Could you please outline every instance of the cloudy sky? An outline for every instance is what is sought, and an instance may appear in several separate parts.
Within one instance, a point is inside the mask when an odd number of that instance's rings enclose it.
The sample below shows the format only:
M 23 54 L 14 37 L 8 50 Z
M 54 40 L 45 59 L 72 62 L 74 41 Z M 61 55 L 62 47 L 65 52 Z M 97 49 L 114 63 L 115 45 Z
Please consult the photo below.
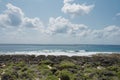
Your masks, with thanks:
M 8 43 L 12 44 L 15 43 L 22 44 L 20 43 L 27 44 L 120 44 L 120 0 L 0 0 L 0 43 L 5 44 L 3 43 Z

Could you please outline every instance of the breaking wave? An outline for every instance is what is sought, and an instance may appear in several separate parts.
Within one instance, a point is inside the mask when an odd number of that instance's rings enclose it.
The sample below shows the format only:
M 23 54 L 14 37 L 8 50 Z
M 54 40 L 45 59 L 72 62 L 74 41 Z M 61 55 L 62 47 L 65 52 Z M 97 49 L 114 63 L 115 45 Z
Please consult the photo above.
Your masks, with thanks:
M 42 55 L 47 55 L 45 56 L 49 55 L 62 56 L 60 55 L 69 56 L 90 56 L 90 55 L 102 53 L 102 54 L 106 53 L 110 53 L 109 54 L 113 52 L 90 52 L 86 50 L 74 50 L 76 51 L 72 50 L 40 50 L 38 51 L 18 51 L 4 52 L 0 52 L 1 55 L 37 55 L 35 56 Z

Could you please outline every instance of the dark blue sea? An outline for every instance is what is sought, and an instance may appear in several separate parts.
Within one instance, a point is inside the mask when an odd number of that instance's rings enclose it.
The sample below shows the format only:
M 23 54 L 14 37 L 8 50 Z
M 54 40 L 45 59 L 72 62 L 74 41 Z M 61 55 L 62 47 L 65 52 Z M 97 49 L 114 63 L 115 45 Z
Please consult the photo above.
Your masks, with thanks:
M 51 44 L 47 45 L 48 44 L 41 45 L 43 44 L 0 44 L 0 54 L 3 54 L 1 55 L 6 54 L 28 54 L 43 55 L 86 55 L 100 53 L 120 53 L 120 45 L 96 45 L 82 44 L 78 44 L 80 45 L 76 44 L 66 45 L 60 44 L 62 45 L 53 44 L 55 45 Z

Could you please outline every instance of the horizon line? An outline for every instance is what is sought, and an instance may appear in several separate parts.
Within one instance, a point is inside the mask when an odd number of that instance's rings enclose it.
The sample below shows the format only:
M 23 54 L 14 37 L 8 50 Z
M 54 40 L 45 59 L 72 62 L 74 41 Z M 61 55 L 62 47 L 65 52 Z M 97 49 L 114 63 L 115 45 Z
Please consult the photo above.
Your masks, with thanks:
M 69 44 L 71 43 L 67 44 L 59 44 L 53 43 L 55 44 L 51 43 L 47 44 L 43 44 L 37 43 L 39 44 L 35 43 L 0 43 L 0 45 L 49 45 L 47 46 L 52 45 L 50 46 L 55 45 L 120 45 L 120 44 L 84 44 L 86 43 L 80 44 Z

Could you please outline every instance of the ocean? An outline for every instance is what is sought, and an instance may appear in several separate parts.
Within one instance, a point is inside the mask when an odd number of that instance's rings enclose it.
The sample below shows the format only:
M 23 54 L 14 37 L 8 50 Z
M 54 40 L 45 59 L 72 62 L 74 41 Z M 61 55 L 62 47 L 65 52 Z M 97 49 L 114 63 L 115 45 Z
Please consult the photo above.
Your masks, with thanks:
M 104 54 L 111 53 L 120 53 L 120 45 L 97 45 L 81 44 L 75 44 L 71 45 L 73 44 L 67 45 L 60 44 L 62 45 L 54 44 L 48 44 L 50 45 L 44 44 L 45 45 L 41 44 L 0 44 L 0 55 L 5 55 L 14 54 L 18 55 L 16 54 L 20 55 L 18 54 L 31 55 L 57 55 L 55 56 L 60 55 L 75 56 L 80 56 L 89 55 L 101 53 L 106 53 Z

